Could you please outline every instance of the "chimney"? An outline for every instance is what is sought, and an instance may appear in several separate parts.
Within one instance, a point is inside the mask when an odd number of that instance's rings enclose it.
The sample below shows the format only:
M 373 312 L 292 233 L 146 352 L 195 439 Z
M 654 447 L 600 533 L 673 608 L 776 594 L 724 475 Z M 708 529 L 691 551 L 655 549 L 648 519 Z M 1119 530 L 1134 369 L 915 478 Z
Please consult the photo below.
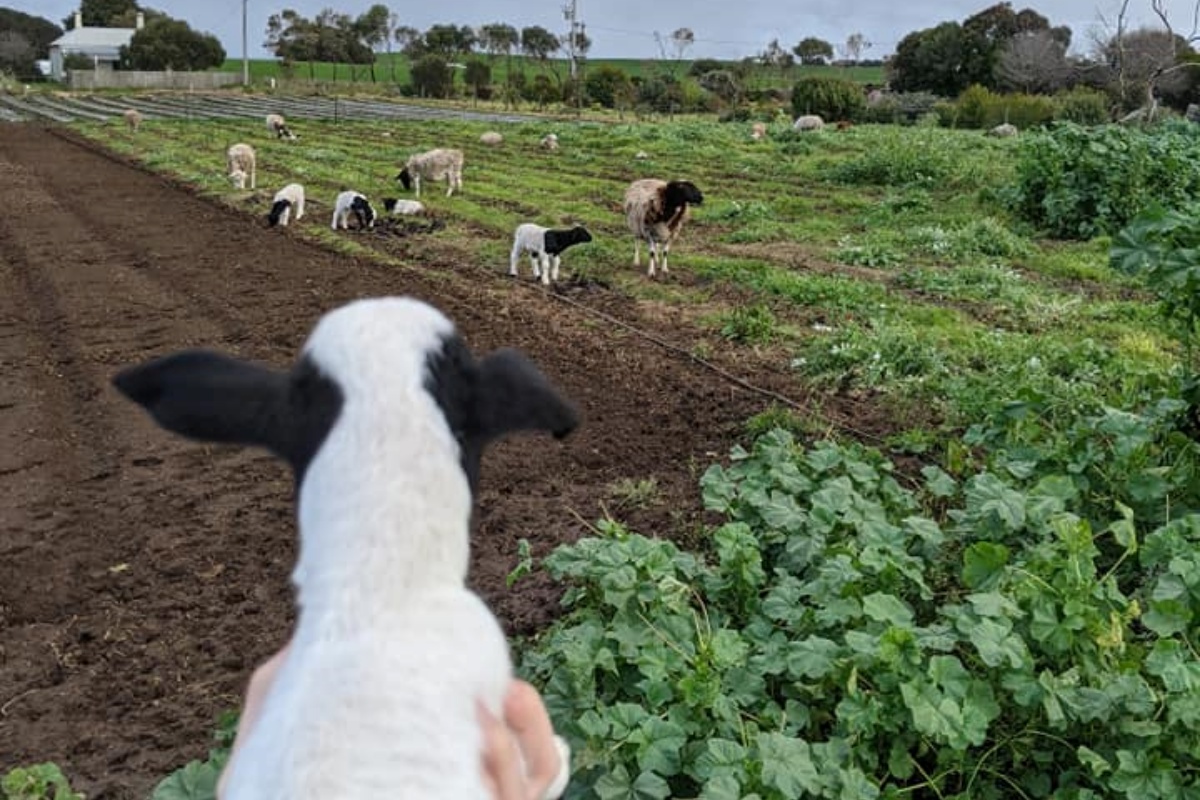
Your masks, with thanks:
M 74 16 L 74 29 L 79 29 L 83 27 L 82 22 L 82 13 L 81 9 L 75 11 Z
M 137 30 L 141 30 L 144 28 L 145 20 L 144 14 L 141 10 L 136 13 L 136 18 L 135 27 Z

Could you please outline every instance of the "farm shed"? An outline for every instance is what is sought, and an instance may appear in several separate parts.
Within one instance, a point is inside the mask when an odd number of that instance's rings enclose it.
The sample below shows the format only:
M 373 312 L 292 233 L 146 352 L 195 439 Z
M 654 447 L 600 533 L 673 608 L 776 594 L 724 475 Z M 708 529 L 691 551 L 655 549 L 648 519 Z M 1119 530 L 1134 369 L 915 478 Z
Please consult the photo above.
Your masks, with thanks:
M 135 32 L 144 26 L 144 17 L 142 13 L 137 14 L 135 28 L 118 28 L 86 27 L 82 25 L 82 13 L 77 10 L 74 16 L 74 27 L 50 44 L 50 77 L 61 82 L 66 76 L 64 61 L 70 55 L 81 55 L 90 58 L 96 70 L 111 70 L 119 59 L 121 47 L 129 44 Z

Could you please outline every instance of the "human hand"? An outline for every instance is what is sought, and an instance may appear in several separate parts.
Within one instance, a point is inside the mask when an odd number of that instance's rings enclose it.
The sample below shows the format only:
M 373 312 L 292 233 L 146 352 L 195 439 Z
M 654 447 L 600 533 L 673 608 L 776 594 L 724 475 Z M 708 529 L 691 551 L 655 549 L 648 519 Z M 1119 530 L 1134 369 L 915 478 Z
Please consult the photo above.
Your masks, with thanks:
M 476 707 L 484 735 L 482 756 L 485 783 L 493 800 L 556 800 L 565 789 L 569 773 L 569 750 L 563 740 L 555 735 L 545 706 L 538 692 L 528 682 L 513 680 L 504 701 L 503 720 L 498 719 L 479 702 Z

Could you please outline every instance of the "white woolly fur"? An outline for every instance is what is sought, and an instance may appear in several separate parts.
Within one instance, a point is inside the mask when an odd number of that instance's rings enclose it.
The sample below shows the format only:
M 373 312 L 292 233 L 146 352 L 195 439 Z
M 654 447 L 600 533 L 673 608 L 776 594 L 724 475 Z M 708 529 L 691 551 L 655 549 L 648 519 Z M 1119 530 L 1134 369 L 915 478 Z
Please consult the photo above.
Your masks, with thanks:
M 304 477 L 299 492 L 300 553 L 294 576 L 301 613 L 290 652 L 265 702 L 262 715 L 231 767 L 226 800 L 326 800 L 341 797 L 452 798 L 456 800 L 487 800 L 480 764 L 481 735 L 474 705 L 476 696 L 497 712 L 511 678 L 507 645 L 498 623 L 477 596 L 465 588 L 472 497 L 456 440 L 443 414 L 425 386 L 427 355 L 438 351 L 452 324 L 436 310 L 405 297 L 357 301 L 322 318 L 304 351 L 343 391 L 342 411 Z M 360 765 L 347 774 L 345 764 Z
M 349 217 L 353 210 L 354 203 L 361 199 L 365 204 L 366 198 L 361 193 L 351 190 L 339 192 L 335 200 L 334 209 L 331 224 L 333 230 L 349 228 Z M 374 212 L 372 208 L 368 227 L 374 227 Z
M 305 189 L 300 183 L 290 183 L 282 188 L 274 195 L 273 202 L 286 201 L 289 205 L 282 210 L 279 217 L 278 224 L 282 226 L 287 226 L 291 217 L 291 211 L 295 212 L 294 218 L 298 220 L 303 218 L 305 202 Z
M 228 175 L 235 188 L 245 190 L 247 178 L 249 181 L 249 189 L 256 189 L 256 156 L 253 147 L 244 143 L 238 143 L 229 147 L 227 151 L 227 159 Z
M 438 148 L 411 156 L 405 163 L 405 168 L 409 173 L 413 182 L 416 196 L 420 197 L 422 180 L 433 181 L 446 180 L 448 185 L 446 195 L 450 196 L 456 189 L 462 191 L 462 173 L 465 156 L 461 150 L 448 148 Z

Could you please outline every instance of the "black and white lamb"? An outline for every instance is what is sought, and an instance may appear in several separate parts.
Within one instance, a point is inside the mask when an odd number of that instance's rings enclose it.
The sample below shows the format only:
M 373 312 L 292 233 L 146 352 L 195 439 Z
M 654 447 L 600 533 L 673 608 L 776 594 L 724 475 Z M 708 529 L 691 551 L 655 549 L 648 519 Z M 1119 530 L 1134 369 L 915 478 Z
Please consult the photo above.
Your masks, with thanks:
M 260 714 L 227 770 L 224 800 L 364 798 L 387 797 L 429 800 L 486 800 L 491 796 L 484 782 L 477 701 L 498 715 L 513 674 L 504 631 L 481 598 L 466 587 L 470 520 L 483 450 L 488 443 L 515 431 L 545 430 L 561 438 L 577 427 L 578 414 L 528 359 L 514 350 L 500 350 L 477 360 L 445 315 L 413 298 L 377 298 L 353 302 L 322 317 L 291 369 L 277 370 L 209 351 L 187 350 L 124 370 L 113 381 L 121 392 L 144 407 L 162 427 L 195 440 L 265 447 L 289 463 L 295 476 L 300 555 L 292 575 L 297 592 L 298 617 L 288 654 L 267 694 Z
M 415 200 L 400 199 L 387 197 L 383 201 L 385 210 L 390 214 L 404 216 L 423 214 L 426 210 L 425 206 L 422 202 Z
M 514 233 L 514 240 L 510 258 L 510 275 L 517 276 L 519 259 L 523 252 L 529 252 L 534 278 L 540 279 L 544 285 L 558 280 L 562 252 L 574 245 L 592 241 L 592 235 L 582 226 L 561 230 L 555 230 L 531 223 L 524 223 L 517 226 Z
M 283 116 L 275 113 L 266 114 L 265 121 L 268 132 L 274 134 L 277 139 L 285 139 L 294 140 L 298 138 L 289 129 Z
M 331 225 L 332 230 L 349 229 L 349 218 L 352 213 L 358 222 L 358 229 L 373 228 L 375 224 L 376 212 L 364 195 L 356 191 L 349 190 L 338 193 L 335 202 Z
M 439 148 L 410 156 L 397 177 L 406 191 L 415 188 L 416 197 L 420 197 L 422 180 L 433 181 L 446 180 L 448 185 L 446 195 L 450 196 L 457 188 L 461 193 L 464 156 L 462 150 L 447 148 Z
M 690 205 L 699 205 L 703 203 L 703 193 L 690 181 L 664 181 L 656 179 L 642 179 L 633 182 L 626 191 L 623 207 L 628 227 L 635 237 L 635 250 L 634 265 L 640 267 L 640 245 L 643 240 L 647 242 L 649 255 L 648 276 L 655 276 L 657 266 L 661 266 L 663 273 L 668 273 L 667 258 L 671 244 L 678 237 Z
M 274 195 L 272 207 L 268 215 L 268 225 L 272 227 L 278 225 L 286 228 L 294 210 L 294 217 L 297 221 L 302 218 L 304 212 L 305 198 L 304 187 L 298 183 L 291 183 L 282 188 Z

